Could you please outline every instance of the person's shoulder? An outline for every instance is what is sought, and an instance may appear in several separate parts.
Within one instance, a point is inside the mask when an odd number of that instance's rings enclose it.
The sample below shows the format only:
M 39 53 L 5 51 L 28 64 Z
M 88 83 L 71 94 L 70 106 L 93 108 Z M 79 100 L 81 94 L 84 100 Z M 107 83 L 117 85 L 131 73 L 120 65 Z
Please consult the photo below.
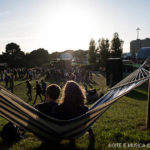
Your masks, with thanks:
M 59 104 L 55 102 L 46 103 L 42 102 L 44 103 L 40 103 L 35 106 L 35 108 L 42 107 L 46 106 L 45 107 L 53 106 L 57 106 Z
M 58 104 L 58 102 L 56 106 L 55 104 L 53 108 L 55 112 L 56 110 L 58 112 L 65 109 L 65 108 L 62 104 Z
M 83 108 L 86 112 L 87 111 L 90 109 L 86 106 L 83 106 Z
M 38 109 L 40 107 L 45 105 L 47 103 L 42 102 L 44 103 L 40 103 L 34 106 L 36 107 L 34 108 Z

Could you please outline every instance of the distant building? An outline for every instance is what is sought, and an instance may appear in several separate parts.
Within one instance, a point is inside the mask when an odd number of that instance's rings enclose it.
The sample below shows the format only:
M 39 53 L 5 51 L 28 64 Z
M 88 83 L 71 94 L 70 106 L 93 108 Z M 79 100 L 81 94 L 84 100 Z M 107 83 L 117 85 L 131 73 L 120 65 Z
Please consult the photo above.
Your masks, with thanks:
M 139 40 L 141 39 L 134 40 L 130 42 L 130 52 L 132 52 L 137 51 L 143 47 L 150 47 L 150 38 L 145 38 L 147 39 Z

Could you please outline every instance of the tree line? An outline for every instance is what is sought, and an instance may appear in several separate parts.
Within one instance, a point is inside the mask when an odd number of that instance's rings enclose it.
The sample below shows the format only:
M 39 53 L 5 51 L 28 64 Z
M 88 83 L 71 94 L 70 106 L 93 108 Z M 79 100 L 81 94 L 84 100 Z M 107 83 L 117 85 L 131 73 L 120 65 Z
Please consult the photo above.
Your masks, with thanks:
M 19 45 L 15 43 L 9 43 L 6 45 L 5 52 L 4 51 L 2 55 L 0 55 L 0 62 L 3 63 L 9 63 L 7 64 L 11 67 L 22 67 L 22 66 L 30 68 L 31 67 L 42 66 L 43 64 L 50 63 L 50 61 L 55 60 L 58 58 L 60 58 L 63 53 L 70 53 L 73 57 L 80 58 L 85 58 L 87 53 L 88 55 L 88 61 L 91 63 L 95 63 L 97 58 L 99 58 L 101 63 L 104 65 L 106 63 L 106 59 L 111 57 L 113 58 L 117 57 L 121 57 L 121 56 L 123 49 L 123 41 L 119 38 L 119 34 L 118 33 L 114 33 L 113 38 L 109 43 L 109 40 L 107 39 L 102 38 L 98 40 L 98 43 L 96 47 L 96 41 L 92 38 L 90 41 L 88 50 L 82 50 L 80 49 L 75 51 L 73 50 L 68 50 L 61 52 L 57 52 L 57 51 L 50 54 L 49 54 L 48 50 L 43 49 L 45 48 L 41 48 L 31 51 L 33 52 L 27 53 L 25 54 L 21 49 Z
M 48 64 L 51 62 L 49 61 L 57 60 L 55 59 L 60 58 L 63 53 L 69 53 L 74 57 L 82 58 L 85 57 L 88 52 L 88 50 L 78 50 L 74 51 L 72 50 L 68 50 L 61 52 L 57 52 L 57 51 L 50 54 L 49 54 L 48 50 L 43 49 L 45 48 L 40 48 L 36 50 L 31 51 L 33 52 L 27 53 L 25 54 L 21 49 L 19 45 L 15 43 L 10 43 L 6 45 L 6 48 L 2 55 L 0 55 L 0 63 L 8 63 L 8 66 L 11 67 L 26 67 L 30 68 L 34 67 L 41 66 L 44 64 Z
M 88 61 L 91 63 L 95 63 L 97 58 L 99 58 L 101 63 L 103 64 L 101 65 L 105 65 L 106 64 L 106 60 L 109 58 L 121 58 L 121 55 L 123 51 L 123 45 L 124 41 L 123 40 L 119 38 L 119 35 L 116 31 L 113 36 L 113 38 L 110 42 L 109 39 L 106 39 L 102 38 L 98 40 L 98 43 L 96 47 L 96 43 L 94 39 L 93 38 L 90 40 L 88 54 Z

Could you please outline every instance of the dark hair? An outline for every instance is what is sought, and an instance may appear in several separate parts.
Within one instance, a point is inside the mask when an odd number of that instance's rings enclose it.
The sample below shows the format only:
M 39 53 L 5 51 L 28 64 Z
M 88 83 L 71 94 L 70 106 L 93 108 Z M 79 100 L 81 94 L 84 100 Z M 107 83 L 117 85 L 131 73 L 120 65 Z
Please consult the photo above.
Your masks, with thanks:
M 52 84 L 48 86 L 46 90 L 46 96 L 47 94 L 50 98 L 54 99 L 58 99 L 58 98 L 60 94 L 61 88 L 56 84 Z
M 70 107 L 74 106 L 77 107 L 81 107 L 85 106 L 86 101 L 85 92 L 80 85 L 73 81 L 67 81 L 66 85 L 64 87 L 63 95 L 61 100 L 60 102 L 61 104 L 65 104 Z

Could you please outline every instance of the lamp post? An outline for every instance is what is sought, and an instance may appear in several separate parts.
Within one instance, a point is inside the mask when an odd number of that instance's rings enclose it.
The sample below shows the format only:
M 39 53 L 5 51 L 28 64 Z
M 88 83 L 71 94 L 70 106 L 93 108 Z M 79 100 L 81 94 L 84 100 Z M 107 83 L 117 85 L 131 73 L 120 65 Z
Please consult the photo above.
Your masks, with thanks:
M 139 37 L 139 30 L 141 29 L 137 28 L 136 31 L 137 29 L 137 40 Z
M 137 30 L 137 51 L 139 48 L 138 47 L 140 47 L 139 44 L 138 37 L 139 39 L 139 30 L 141 29 L 137 28 L 136 30 Z

